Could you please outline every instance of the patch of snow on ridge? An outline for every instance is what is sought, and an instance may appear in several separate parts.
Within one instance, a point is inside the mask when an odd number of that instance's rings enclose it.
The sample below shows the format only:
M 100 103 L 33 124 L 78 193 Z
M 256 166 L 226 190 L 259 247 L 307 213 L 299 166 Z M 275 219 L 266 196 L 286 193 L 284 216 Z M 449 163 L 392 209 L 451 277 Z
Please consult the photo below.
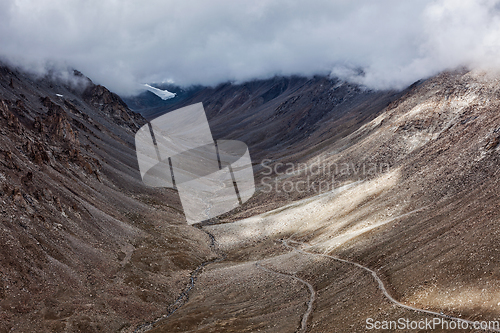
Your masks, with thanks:
M 168 91 L 166 90 L 162 90 L 151 86 L 147 84 L 144 84 L 147 90 L 153 93 L 159 97 L 163 100 L 167 100 L 172 98 L 176 96 L 176 94 Z

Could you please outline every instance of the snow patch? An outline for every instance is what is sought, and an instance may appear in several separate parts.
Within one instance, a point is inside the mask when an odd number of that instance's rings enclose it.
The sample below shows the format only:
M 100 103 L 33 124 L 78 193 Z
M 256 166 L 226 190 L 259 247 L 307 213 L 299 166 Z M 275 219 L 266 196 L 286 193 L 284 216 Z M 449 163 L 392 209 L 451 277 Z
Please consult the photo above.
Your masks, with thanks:
M 170 92 L 166 90 L 162 90 L 151 86 L 147 84 L 144 84 L 147 90 L 153 93 L 159 97 L 163 100 L 167 100 L 175 97 L 177 95 L 174 93 Z
M 54 94 L 59 97 L 63 97 L 63 95 L 61 94 Z

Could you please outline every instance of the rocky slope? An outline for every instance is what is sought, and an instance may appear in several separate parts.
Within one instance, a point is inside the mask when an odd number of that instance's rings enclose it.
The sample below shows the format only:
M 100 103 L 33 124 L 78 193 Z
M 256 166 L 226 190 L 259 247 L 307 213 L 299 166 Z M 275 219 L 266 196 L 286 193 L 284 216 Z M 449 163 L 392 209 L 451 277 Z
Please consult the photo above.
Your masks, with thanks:
M 146 120 L 130 111 L 120 98 L 76 72 L 68 81 L 31 77 L 4 67 L 0 71 L 0 120 L 2 124 L 0 171 L 2 210 L 0 241 L 0 331 L 130 332 L 136 330 L 158 332 L 293 332 L 301 329 L 305 318 L 308 332 L 342 331 L 364 332 L 366 319 L 395 320 L 400 317 L 418 320 L 434 316 L 396 306 L 384 294 L 370 272 L 348 262 L 356 263 L 375 272 L 392 297 L 403 304 L 468 319 L 496 319 L 499 312 L 498 196 L 500 135 L 500 90 L 497 76 L 463 70 L 444 73 L 413 85 L 401 92 L 376 92 L 330 78 L 280 78 L 189 90 L 172 99 L 140 111 L 148 119 L 182 106 L 203 101 L 215 139 L 240 139 L 249 145 L 256 176 L 257 194 L 242 207 L 202 226 L 187 226 L 176 191 L 143 187 L 137 169 L 132 135 Z M 189 289 L 189 299 L 172 305 L 182 291 Z M 148 101 L 135 99 L 134 105 L 151 105 Z M 215 245 L 204 231 L 215 235 Z M 191 288 L 190 275 L 197 281 Z M 305 317 L 312 300 L 312 312 Z M 341 261 L 317 253 L 347 260 Z
M 214 139 L 232 139 L 244 141 L 249 147 L 256 178 L 256 184 L 259 190 L 266 190 L 261 186 L 268 170 L 264 165 L 293 163 L 297 165 L 315 158 L 340 139 L 349 135 L 374 118 L 390 104 L 408 91 L 374 91 L 330 77 L 317 76 L 312 78 L 298 77 L 277 77 L 266 80 L 258 80 L 240 84 L 225 83 L 215 87 L 194 87 L 183 90 L 169 85 L 168 89 L 177 93 L 179 97 L 159 102 L 163 106 L 137 108 L 141 105 L 153 105 L 149 92 L 134 98 L 125 100 L 148 119 L 152 119 L 166 112 L 194 103 L 203 102 Z M 301 191 L 261 191 L 241 207 L 221 218 L 231 221 L 259 213 L 305 197 L 317 194 L 313 189 Z M 287 167 L 282 167 L 278 172 L 284 172 Z
M 150 189 L 143 186 L 138 173 L 134 147 L 134 133 L 146 120 L 130 111 L 119 97 L 76 72 L 64 81 L 51 77 L 37 78 L 6 67 L 0 67 L 0 199 L 2 204 L 0 218 L 0 332 L 115 332 L 134 328 L 156 314 L 161 315 L 168 304 L 174 301 L 188 280 L 191 272 L 201 263 L 213 257 L 207 235 L 184 224 L 180 201 L 172 190 Z
M 153 332 L 207 332 L 298 331 L 310 298 L 307 286 L 298 282 L 297 277 L 311 284 L 315 292 L 313 311 L 308 321 L 308 332 L 342 331 L 364 332 L 366 320 L 431 319 L 437 317 L 395 306 L 384 294 L 371 274 L 357 266 L 326 257 L 305 254 L 285 247 L 280 239 L 313 253 L 324 253 L 359 264 L 376 272 L 392 297 L 403 304 L 469 320 L 497 320 L 500 311 L 499 294 L 500 287 L 498 235 L 500 195 L 498 190 L 500 157 L 500 89 L 498 77 L 492 74 L 462 70 L 444 73 L 410 87 L 371 120 L 323 147 L 306 141 L 291 147 L 291 159 L 274 159 L 268 165 L 273 168 L 269 175 L 280 189 L 310 178 L 318 183 L 335 181 L 335 191 L 314 196 L 314 192 L 280 195 L 265 193 L 262 174 L 266 168 L 261 168 L 260 188 L 250 209 L 229 218 L 226 222 L 233 221 L 246 214 L 251 217 L 236 222 L 206 226 L 228 257 L 225 261 L 209 267 L 193 292 L 190 302 L 168 319 L 157 324 Z M 288 174 L 273 167 L 284 160 L 294 164 L 298 172 Z M 269 196 L 281 204 L 281 208 L 269 211 Z M 304 167 L 318 165 L 329 172 L 314 172 Z M 296 202 L 301 195 L 308 198 Z

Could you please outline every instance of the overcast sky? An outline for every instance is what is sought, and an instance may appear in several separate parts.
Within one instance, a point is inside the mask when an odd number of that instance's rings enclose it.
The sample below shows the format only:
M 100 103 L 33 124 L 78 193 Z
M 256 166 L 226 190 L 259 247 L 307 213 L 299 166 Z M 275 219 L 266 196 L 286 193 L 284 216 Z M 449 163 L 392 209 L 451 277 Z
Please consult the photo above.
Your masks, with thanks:
M 401 88 L 421 78 L 429 76 L 445 69 L 463 65 L 473 67 L 500 68 L 500 6 L 495 1 L 467 0 L 410 0 L 312 0 L 306 1 L 284 0 L 196 0 L 192 1 L 146 0 L 0 0 L 0 56 L 18 64 L 35 69 L 53 66 L 70 66 L 78 69 L 95 81 L 122 95 L 136 92 L 139 84 L 172 80 L 179 85 L 200 84 L 214 84 L 229 80 L 241 81 L 275 75 L 331 73 L 360 82 L 372 88 Z M 365 73 L 364 77 L 352 76 L 361 67 Z

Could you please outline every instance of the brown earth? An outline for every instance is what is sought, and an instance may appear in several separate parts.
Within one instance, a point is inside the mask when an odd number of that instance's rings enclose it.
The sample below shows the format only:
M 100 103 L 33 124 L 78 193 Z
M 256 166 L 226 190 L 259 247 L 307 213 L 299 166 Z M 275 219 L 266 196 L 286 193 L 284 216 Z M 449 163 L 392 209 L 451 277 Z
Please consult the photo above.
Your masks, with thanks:
M 361 269 L 326 258 L 313 258 L 296 253 L 284 254 L 279 239 L 288 238 L 303 242 L 313 251 L 326 253 L 358 263 L 377 272 L 391 296 L 403 304 L 469 320 L 497 320 L 500 313 L 499 190 L 500 87 L 496 76 L 478 72 L 459 71 L 444 73 L 414 86 L 371 121 L 346 136 L 319 150 L 302 142 L 300 155 L 309 157 L 308 166 L 313 165 L 319 156 L 322 166 L 349 165 L 349 172 L 334 174 L 338 191 L 323 195 L 288 193 L 288 199 L 274 194 L 256 193 L 252 209 L 230 216 L 225 224 L 209 225 L 203 228 L 213 234 L 228 258 L 221 263 L 208 267 L 197 283 L 189 302 L 170 317 L 158 323 L 153 332 L 237 332 L 242 331 L 297 332 L 309 298 L 307 288 L 293 280 L 258 269 L 255 265 L 256 260 L 277 272 L 293 274 L 312 284 L 316 291 L 313 313 L 308 322 L 308 332 L 364 332 L 367 318 L 378 320 L 396 320 L 401 317 L 417 320 L 434 316 L 399 308 L 387 300 L 371 275 Z M 272 171 L 280 187 L 287 181 L 296 182 L 306 179 L 307 172 L 290 175 Z M 369 164 L 384 165 L 376 172 L 364 173 L 358 168 Z M 269 212 L 269 195 L 283 207 Z M 331 173 L 310 176 L 318 182 L 331 179 Z M 309 199 L 295 200 L 306 195 Z M 257 184 L 263 179 L 259 174 Z
M 0 71 L 1 150 L 0 171 L 2 209 L 0 241 L 0 331 L 25 332 L 225 332 L 299 332 L 311 295 L 306 282 L 316 291 L 311 314 L 307 319 L 307 332 L 364 332 L 366 320 L 431 319 L 435 316 L 398 307 L 384 296 L 374 277 L 362 268 L 329 258 L 303 254 L 284 247 L 280 239 L 300 240 L 310 252 L 326 253 L 358 263 L 376 272 L 393 298 L 406 305 L 471 320 L 497 320 L 500 309 L 500 272 L 498 244 L 499 194 L 500 91 L 497 76 L 465 71 L 448 72 L 415 84 L 402 92 L 374 92 L 330 78 L 285 78 L 199 89 L 168 105 L 141 111 L 147 117 L 203 100 L 215 139 L 238 139 L 247 143 L 255 166 L 257 194 L 239 209 L 199 226 L 187 226 L 177 194 L 173 190 L 144 188 L 138 174 L 132 135 L 146 120 L 128 110 L 120 98 L 77 73 L 72 83 L 32 77 L 4 67 Z M 302 191 L 284 191 L 284 187 L 308 179 L 318 185 Z M 321 182 L 337 189 L 332 192 L 317 190 Z M 319 163 L 323 172 L 312 172 L 310 167 Z M 267 193 L 266 176 L 275 187 Z M 216 238 L 214 248 L 206 231 Z M 187 289 L 191 275 L 195 285 Z
M 130 111 L 119 97 L 77 73 L 71 82 L 62 82 L 47 78 L 36 78 L 2 66 L 0 70 L 0 192 L 1 209 L 0 222 L 0 332 L 115 332 L 134 327 L 156 313 L 160 314 L 167 303 L 174 302 L 194 267 L 213 257 L 207 235 L 185 224 L 178 197 L 172 190 L 148 189 L 142 185 L 138 174 L 133 141 L 135 132 L 146 120 Z

